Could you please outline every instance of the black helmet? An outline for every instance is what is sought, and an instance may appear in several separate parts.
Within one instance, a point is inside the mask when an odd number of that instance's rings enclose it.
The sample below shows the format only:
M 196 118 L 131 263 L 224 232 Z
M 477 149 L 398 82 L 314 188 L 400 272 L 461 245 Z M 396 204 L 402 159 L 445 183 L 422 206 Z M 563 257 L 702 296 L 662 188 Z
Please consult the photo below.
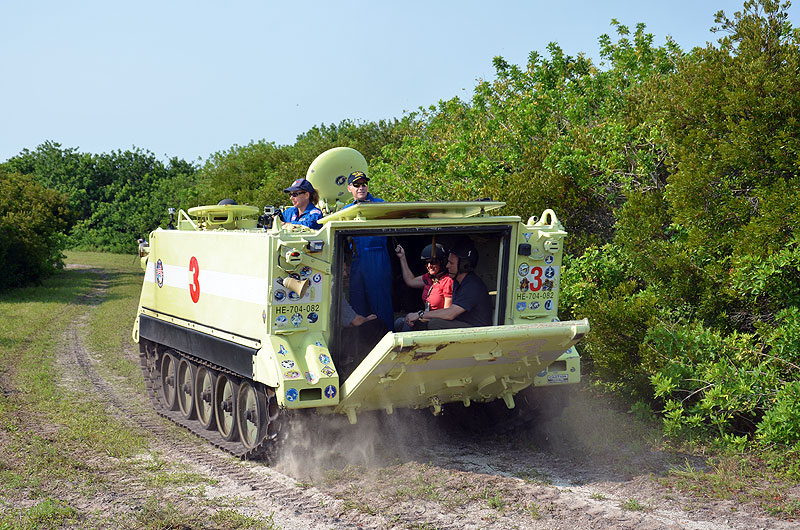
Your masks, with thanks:
M 237 203 L 235 200 L 231 199 L 223 199 L 217 203 L 219 204 L 217 205 L 237 205 Z
M 473 242 L 467 237 L 465 237 L 456 242 L 449 252 L 459 258 L 458 269 L 458 273 L 467 272 L 471 272 L 475 270 L 478 262 L 478 255 L 477 250 Z
M 420 259 L 424 262 L 433 259 L 437 260 L 443 272 L 445 270 L 447 259 L 447 253 L 443 245 L 436 243 L 434 248 L 433 244 L 426 245 L 422 250 Z

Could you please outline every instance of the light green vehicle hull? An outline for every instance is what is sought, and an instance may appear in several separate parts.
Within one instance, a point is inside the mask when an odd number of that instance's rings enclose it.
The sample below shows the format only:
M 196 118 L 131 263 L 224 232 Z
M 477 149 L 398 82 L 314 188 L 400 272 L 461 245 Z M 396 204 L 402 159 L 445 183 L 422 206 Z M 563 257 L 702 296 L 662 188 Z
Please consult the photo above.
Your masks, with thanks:
M 218 206 L 195 209 L 196 221 L 181 211 L 175 230 L 156 230 L 150 234 L 148 255 L 143 258 L 145 273 L 133 334 L 152 372 L 166 351 L 189 360 L 193 371 L 198 365 L 227 376 L 233 382 L 269 396 L 267 408 L 314 409 L 321 413 L 344 414 L 354 423 L 363 411 L 430 407 L 435 414 L 451 403 L 458 407 L 500 399 L 514 408 L 514 395 L 528 387 L 572 384 L 580 382 L 580 358 L 573 346 L 589 331 L 588 321 L 557 322 L 563 240 L 566 234 L 552 210 L 545 211 L 541 219 L 489 215 L 504 203 L 490 202 L 365 203 L 323 217 L 323 229 L 256 227 L 252 207 Z M 488 286 L 494 305 L 492 326 L 386 334 L 350 373 L 342 373 L 341 361 L 353 345 L 343 343 L 339 311 L 341 298 L 347 295 L 342 271 L 349 237 L 381 234 L 410 247 L 434 239 L 444 242 L 467 234 L 475 241 L 481 255 L 477 272 Z M 243 410 L 242 428 L 246 430 L 251 413 Z M 160 375 L 165 388 L 171 388 L 171 380 Z M 404 287 L 400 278 L 394 290 L 401 293 Z

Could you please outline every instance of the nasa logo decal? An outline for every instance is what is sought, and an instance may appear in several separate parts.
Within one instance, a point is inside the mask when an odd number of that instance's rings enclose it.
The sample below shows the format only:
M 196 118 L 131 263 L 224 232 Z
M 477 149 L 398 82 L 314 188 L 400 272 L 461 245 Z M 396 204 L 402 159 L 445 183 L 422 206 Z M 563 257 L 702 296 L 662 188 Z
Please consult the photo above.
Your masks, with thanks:
M 552 254 L 548 254 L 545 258 L 545 263 L 549 265 L 553 263 L 554 259 L 554 257 Z
M 320 356 L 319 354 L 319 359 L 320 363 L 324 364 L 328 364 L 330 363 L 330 359 L 327 355 L 323 354 L 321 354 Z
M 325 389 L 324 391 L 325 395 L 328 399 L 332 399 L 336 396 L 337 390 L 335 386 L 333 385 L 328 385 Z
M 284 300 L 286 296 L 286 292 L 280 289 L 275 291 L 274 297 L 277 302 L 280 302 Z
M 287 401 L 293 402 L 297 400 L 298 398 L 298 392 L 295 388 L 291 388 L 286 390 L 286 397 Z
M 290 360 L 284 360 L 282 361 L 281 362 L 281 366 L 288 369 L 289 368 L 293 368 L 295 365 L 294 361 Z
M 526 303 L 524 302 L 518 302 L 516 306 L 517 311 L 524 311 L 526 307 Z
M 161 260 L 162 259 L 158 259 L 155 270 L 156 282 L 159 288 L 163 287 L 164 277 L 163 264 Z
M 328 377 L 332 377 L 335 373 L 335 371 L 331 367 L 326 365 L 321 370 L 322 373 Z

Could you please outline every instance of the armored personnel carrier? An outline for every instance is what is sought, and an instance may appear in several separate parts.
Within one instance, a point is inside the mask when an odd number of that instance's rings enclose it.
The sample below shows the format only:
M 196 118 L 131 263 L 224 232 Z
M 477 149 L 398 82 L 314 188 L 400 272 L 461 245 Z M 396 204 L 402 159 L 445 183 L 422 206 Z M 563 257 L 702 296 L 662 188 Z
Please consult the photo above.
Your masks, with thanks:
M 232 204 L 204 206 L 179 211 L 168 229 L 156 229 L 141 250 L 144 279 L 132 336 L 138 344 L 147 390 L 158 412 L 241 458 L 269 458 L 279 445 L 282 428 L 293 410 L 310 408 L 321 414 L 342 414 L 355 424 L 361 412 L 378 410 L 391 414 L 395 408 L 430 409 L 435 415 L 448 408 L 500 400 L 513 409 L 516 394 L 526 388 L 576 384 L 580 379 L 580 358 L 573 346 L 590 329 L 587 320 L 562 322 L 557 320 L 564 229 L 551 209 L 529 219 L 496 214 L 505 203 L 490 201 L 456 202 L 361 203 L 342 209 L 350 198 L 345 181 L 351 172 L 369 170 L 363 155 L 349 148 L 336 148 L 319 155 L 306 174 L 321 196 L 319 206 L 326 212 L 319 230 L 276 222 L 274 209 Z M 492 326 L 387 333 L 350 367 L 354 346 L 345 336 L 341 319 L 341 299 L 347 297 L 345 263 L 349 258 L 351 237 L 385 235 L 390 245 L 402 244 L 410 257 L 430 243 L 448 248 L 466 235 L 473 241 L 479 255 L 475 271 L 490 289 Z M 418 308 L 419 292 L 410 294 L 396 269 L 392 277 L 396 316 Z

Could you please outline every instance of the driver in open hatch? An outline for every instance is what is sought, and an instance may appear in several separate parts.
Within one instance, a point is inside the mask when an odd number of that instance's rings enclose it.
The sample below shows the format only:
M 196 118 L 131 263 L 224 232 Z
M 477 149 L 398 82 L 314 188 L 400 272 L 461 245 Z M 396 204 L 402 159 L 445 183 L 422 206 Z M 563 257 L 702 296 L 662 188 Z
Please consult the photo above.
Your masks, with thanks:
M 289 194 L 293 206 L 286 209 L 283 213 L 283 218 L 284 224 L 294 224 L 303 225 L 316 230 L 320 229 L 322 225 L 317 221 L 323 216 L 322 212 L 315 204 L 319 199 L 318 193 L 310 182 L 303 177 L 294 181 L 291 186 L 285 189 L 284 192 Z
M 474 244 L 469 238 L 464 237 L 451 249 L 448 257 L 447 268 L 448 272 L 453 279 L 453 298 L 450 307 L 428 311 L 422 310 L 416 313 L 409 313 L 406 317 L 406 322 L 412 327 L 417 320 L 428 321 L 428 329 L 444 329 L 466 327 L 488 326 L 492 325 L 493 308 L 487 287 L 478 275 L 474 272 L 478 259 L 478 254 Z

